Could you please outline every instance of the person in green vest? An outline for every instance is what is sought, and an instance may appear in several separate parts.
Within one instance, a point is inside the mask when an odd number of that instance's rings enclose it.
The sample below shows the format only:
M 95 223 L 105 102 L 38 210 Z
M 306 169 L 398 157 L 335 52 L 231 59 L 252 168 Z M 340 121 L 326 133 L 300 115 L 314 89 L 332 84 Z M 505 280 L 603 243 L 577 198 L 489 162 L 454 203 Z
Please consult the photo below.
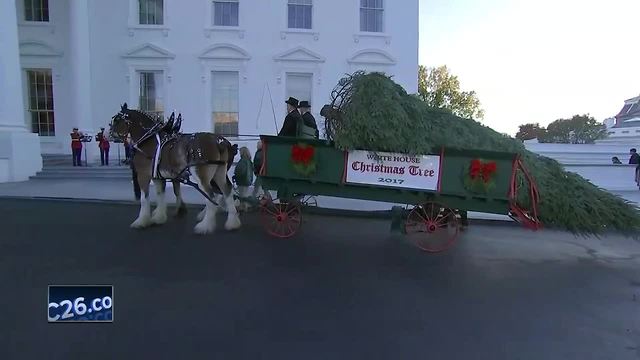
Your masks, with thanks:
M 247 200 L 249 193 L 249 188 L 253 182 L 253 165 L 251 159 L 251 153 L 247 147 L 243 147 L 239 149 L 240 155 L 240 159 L 234 170 L 233 180 L 238 187 L 238 191 L 240 203 L 238 207 L 238 211 L 246 211 L 249 206 Z

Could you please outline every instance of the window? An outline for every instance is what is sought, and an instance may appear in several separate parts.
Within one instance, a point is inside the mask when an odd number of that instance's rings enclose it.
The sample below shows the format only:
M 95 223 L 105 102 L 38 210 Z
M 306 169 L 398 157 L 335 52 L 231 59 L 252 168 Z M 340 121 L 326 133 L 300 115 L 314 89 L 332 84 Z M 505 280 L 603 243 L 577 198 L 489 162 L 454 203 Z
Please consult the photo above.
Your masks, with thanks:
M 28 92 L 29 99 L 28 106 L 28 110 L 30 114 L 32 132 L 37 133 L 41 136 L 55 136 L 54 110 L 51 69 L 35 69 L 33 70 L 27 70 Z
M 214 126 L 214 132 L 218 134 L 231 135 L 231 136 L 238 135 L 239 113 L 239 73 L 232 71 L 214 71 L 212 74 L 212 119 Z
M 383 0 L 360 0 L 360 31 L 367 32 L 383 32 Z
M 213 1 L 213 26 L 239 26 L 239 4 L 238 0 L 222 0 L 220 1 Z
M 139 25 L 163 25 L 163 0 L 139 0 Z
M 164 119 L 163 95 L 163 90 L 162 71 L 143 71 L 139 73 L 140 86 L 139 89 L 139 108 L 143 111 Z
M 288 28 L 312 29 L 312 0 L 288 0 Z
M 49 22 L 49 11 L 48 0 L 25 0 L 24 4 L 25 6 L 25 21 Z
M 313 104 L 311 97 L 312 97 L 312 74 L 288 73 L 286 77 L 286 91 L 285 98 L 292 97 L 296 98 L 300 101 L 308 101 Z

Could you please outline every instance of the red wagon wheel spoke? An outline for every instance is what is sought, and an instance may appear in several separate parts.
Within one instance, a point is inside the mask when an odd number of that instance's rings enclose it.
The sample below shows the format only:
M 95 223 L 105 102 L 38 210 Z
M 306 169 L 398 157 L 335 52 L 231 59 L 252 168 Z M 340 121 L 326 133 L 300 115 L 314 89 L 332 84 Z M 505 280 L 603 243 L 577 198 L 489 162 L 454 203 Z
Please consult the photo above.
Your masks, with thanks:
M 421 249 L 428 252 L 438 252 L 443 251 L 452 246 L 456 239 L 459 231 L 459 225 L 458 220 L 452 210 L 436 203 L 430 202 L 423 205 L 417 205 L 411 211 L 405 223 L 405 231 L 412 242 Z
M 273 210 L 269 209 L 268 205 L 265 205 L 263 208 L 264 211 L 269 213 L 269 214 L 274 216 L 274 217 L 278 215 L 277 209 L 276 211 L 271 211 Z
M 428 213 L 426 210 L 426 207 L 422 206 L 423 207 L 420 207 L 421 212 L 425 215 L 424 216 L 425 221 L 429 222 L 431 219 L 431 215 L 432 211 Z
M 428 219 L 428 217 L 424 211 L 424 208 L 421 208 L 421 211 L 418 211 L 414 213 L 424 222 L 428 222 L 427 217 Z M 425 216 L 423 217 L 421 213 L 420 215 L 420 212 L 423 212 Z
M 447 225 L 449 220 L 448 221 L 449 215 L 445 215 L 447 216 L 443 216 L 438 220 L 436 221 L 436 225 L 439 227 L 445 226 Z

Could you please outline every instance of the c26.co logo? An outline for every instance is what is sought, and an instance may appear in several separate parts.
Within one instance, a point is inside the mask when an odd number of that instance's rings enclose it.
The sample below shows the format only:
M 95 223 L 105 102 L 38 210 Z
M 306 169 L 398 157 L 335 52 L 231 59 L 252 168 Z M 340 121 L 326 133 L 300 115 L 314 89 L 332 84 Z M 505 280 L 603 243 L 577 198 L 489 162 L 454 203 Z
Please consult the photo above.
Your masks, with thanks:
M 85 302 L 85 297 L 78 297 L 73 300 L 64 300 L 59 303 L 54 302 L 50 302 L 48 306 L 48 320 L 51 321 L 65 320 L 77 316 L 82 316 L 86 314 L 95 313 L 107 310 L 112 307 L 112 299 L 109 295 L 102 298 L 95 298 L 88 302 L 89 308 Z M 62 307 L 66 307 L 61 315 L 58 313 Z

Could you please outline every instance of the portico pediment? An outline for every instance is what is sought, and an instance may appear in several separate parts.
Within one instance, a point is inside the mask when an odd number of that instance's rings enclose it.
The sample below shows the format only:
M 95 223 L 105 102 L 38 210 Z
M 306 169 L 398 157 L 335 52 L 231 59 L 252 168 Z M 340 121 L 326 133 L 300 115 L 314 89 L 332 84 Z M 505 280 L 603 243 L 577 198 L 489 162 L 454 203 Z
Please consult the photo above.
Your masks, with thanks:
M 305 62 L 313 62 L 320 63 L 325 61 L 325 58 L 314 52 L 301 46 L 288 50 L 275 56 L 274 59 L 276 61 L 282 61 Z
M 199 59 L 206 60 L 248 60 L 251 58 L 248 52 L 238 46 L 231 44 L 217 44 L 207 48 L 200 54 Z
M 371 64 L 380 65 L 395 65 L 396 61 L 391 55 L 384 51 L 377 49 L 365 49 L 357 52 L 350 58 L 346 61 L 351 64 L 356 64 L 367 65 Z
M 26 41 L 19 44 L 19 51 L 21 56 L 29 56 L 52 57 L 58 57 L 63 55 L 63 52 L 54 48 L 46 43 L 39 41 Z
M 175 54 L 174 54 L 168 50 L 156 45 L 149 43 L 147 43 L 131 49 L 123 55 L 124 58 L 133 59 L 171 59 L 175 58 Z

